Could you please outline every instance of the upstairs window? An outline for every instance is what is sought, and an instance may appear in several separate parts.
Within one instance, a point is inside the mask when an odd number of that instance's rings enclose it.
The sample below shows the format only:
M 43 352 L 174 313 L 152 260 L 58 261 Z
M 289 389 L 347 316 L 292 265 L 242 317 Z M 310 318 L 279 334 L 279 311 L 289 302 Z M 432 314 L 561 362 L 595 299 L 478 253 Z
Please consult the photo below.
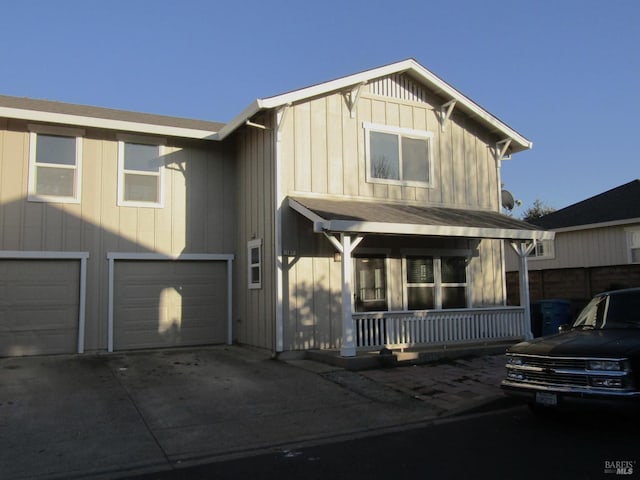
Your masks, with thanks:
M 367 160 L 367 182 L 428 187 L 432 185 L 432 150 L 431 141 L 433 136 L 431 132 L 366 123 L 364 127 L 366 132 L 367 146 L 366 156 Z
M 119 142 L 119 169 L 118 202 L 119 206 L 153 207 L 160 208 L 164 206 L 164 171 L 163 148 L 160 143 L 152 143 L 147 139 L 138 139 L 130 137 L 122 137 Z
M 82 130 L 58 127 L 38 126 L 30 126 L 29 175 L 29 201 L 35 201 L 69 203 L 78 203 L 80 199 L 82 147 Z

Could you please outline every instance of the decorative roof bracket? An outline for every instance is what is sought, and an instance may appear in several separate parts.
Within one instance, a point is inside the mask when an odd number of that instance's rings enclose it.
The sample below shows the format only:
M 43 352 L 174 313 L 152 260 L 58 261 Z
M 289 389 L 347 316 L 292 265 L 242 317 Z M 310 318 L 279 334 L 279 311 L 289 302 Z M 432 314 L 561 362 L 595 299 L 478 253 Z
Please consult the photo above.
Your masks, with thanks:
M 497 161 L 500 161 L 504 159 L 508 159 L 509 157 L 505 155 L 512 141 L 511 137 L 503 140 L 496 142 L 495 151 Z
M 362 82 L 351 88 L 351 90 L 343 93 L 344 98 L 350 113 L 350 118 L 355 118 L 356 114 L 356 108 L 357 104 L 362 88 L 368 82 Z
M 440 107 L 440 117 L 441 129 L 443 132 L 446 131 L 446 124 L 450 117 L 456 105 L 457 101 L 455 99 L 447 102 Z

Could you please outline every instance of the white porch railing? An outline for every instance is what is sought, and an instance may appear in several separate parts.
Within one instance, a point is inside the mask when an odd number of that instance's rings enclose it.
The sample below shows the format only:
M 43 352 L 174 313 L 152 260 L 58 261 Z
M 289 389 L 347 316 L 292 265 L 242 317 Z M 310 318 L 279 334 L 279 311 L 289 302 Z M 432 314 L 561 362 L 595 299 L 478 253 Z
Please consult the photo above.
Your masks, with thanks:
M 373 312 L 355 313 L 353 317 L 356 334 L 356 347 L 364 349 L 385 347 L 396 348 L 430 345 L 473 343 L 489 341 L 514 340 L 526 338 L 530 333 L 530 327 L 525 320 L 525 309 L 521 307 L 497 307 L 490 308 L 439 310 L 404 312 Z

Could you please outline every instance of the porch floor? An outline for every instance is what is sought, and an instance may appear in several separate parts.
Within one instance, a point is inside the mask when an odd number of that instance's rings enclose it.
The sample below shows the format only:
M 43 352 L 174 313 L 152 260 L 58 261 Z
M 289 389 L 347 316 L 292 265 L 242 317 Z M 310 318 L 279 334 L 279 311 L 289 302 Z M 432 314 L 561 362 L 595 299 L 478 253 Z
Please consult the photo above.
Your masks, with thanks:
M 423 346 L 398 349 L 390 349 L 392 353 L 387 355 L 381 354 L 380 350 L 358 351 L 355 357 L 342 357 L 339 350 L 310 350 L 305 353 L 307 359 L 316 361 L 353 371 L 407 365 L 421 364 L 471 356 L 496 355 L 505 353 L 506 349 L 519 341 L 501 341 L 472 344 L 428 346 Z

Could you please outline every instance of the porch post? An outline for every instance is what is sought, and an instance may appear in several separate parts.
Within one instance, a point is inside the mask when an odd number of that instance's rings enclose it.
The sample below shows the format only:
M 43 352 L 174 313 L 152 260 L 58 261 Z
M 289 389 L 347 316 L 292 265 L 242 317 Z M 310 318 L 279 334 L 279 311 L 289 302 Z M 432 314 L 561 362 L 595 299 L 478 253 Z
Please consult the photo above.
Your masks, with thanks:
M 346 357 L 351 357 L 356 356 L 355 334 L 352 310 L 352 290 L 351 286 L 352 274 L 352 259 L 351 254 L 352 252 L 351 237 L 343 233 L 341 235 L 342 259 L 341 263 L 342 297 L 342 337 L 341 356 Z
M 534 336 L 531 331 L 530 291 L 529 288 L 528 261 L 528 256 L 535 246 L 535 242 L 522 242 L 518 244 L 512 240 L 511 246 L 518 255 L 519 259 L 519 280 L 520 302 L 520 306 L 524 307 L 527 332 L 526 339 L 530 339 Z

